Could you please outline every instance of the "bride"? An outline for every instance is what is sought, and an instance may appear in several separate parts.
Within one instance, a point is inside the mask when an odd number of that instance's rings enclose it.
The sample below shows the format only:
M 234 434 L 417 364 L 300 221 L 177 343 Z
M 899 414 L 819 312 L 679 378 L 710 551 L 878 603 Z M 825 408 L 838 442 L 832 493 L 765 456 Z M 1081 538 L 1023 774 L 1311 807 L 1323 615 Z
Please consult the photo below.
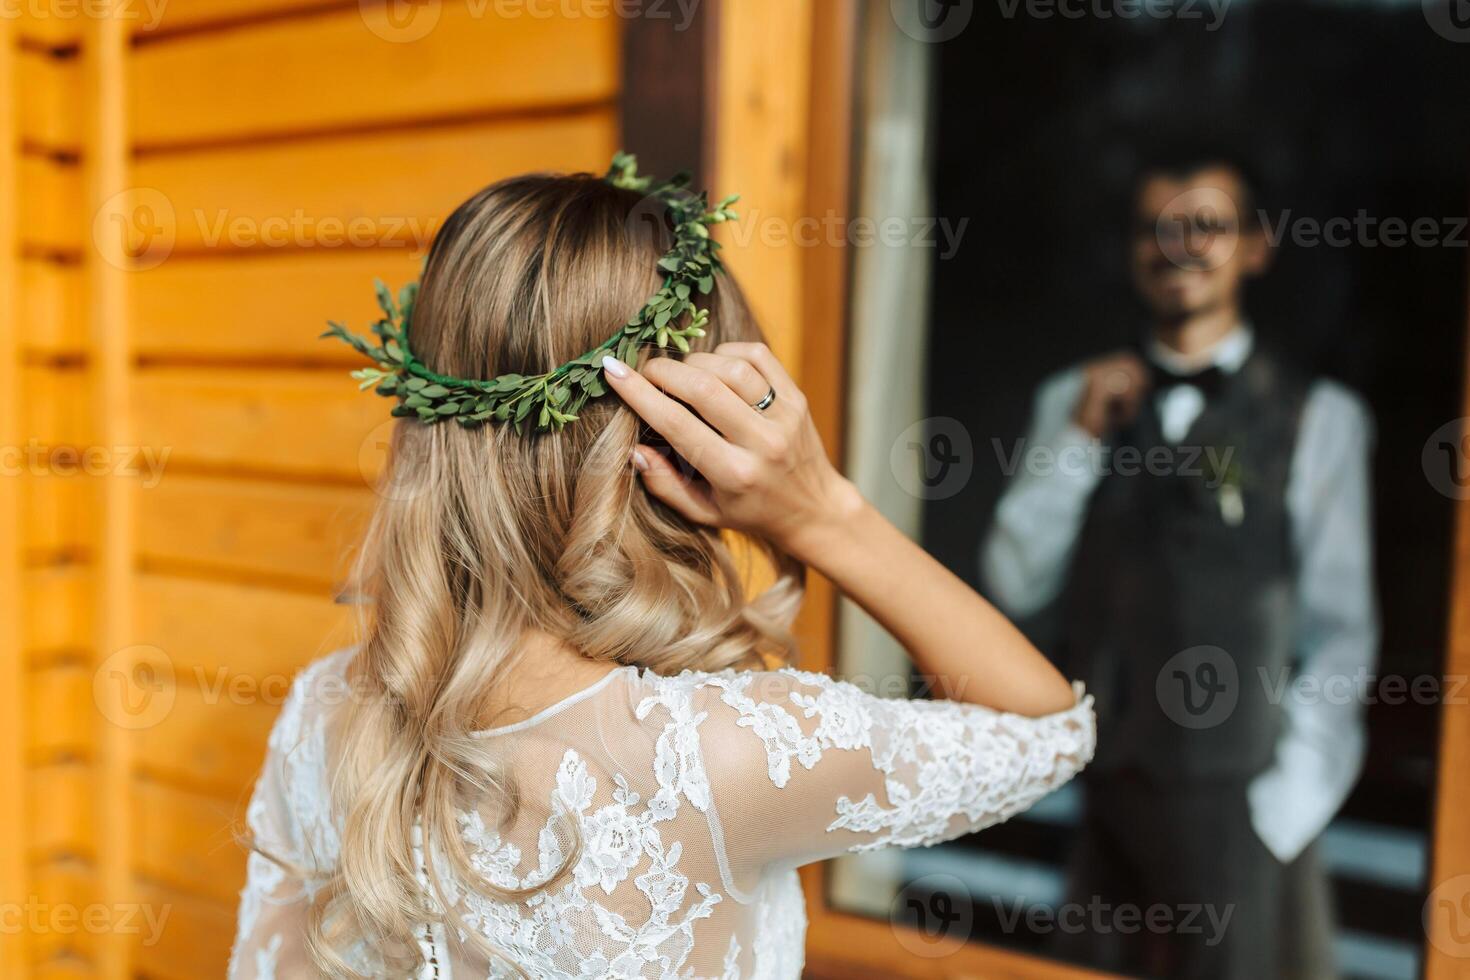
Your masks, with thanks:
M 653 185 L 621 154 L 607 177 L 530 175 L 499 182 L 464 202 L 435 238 L 419 291 L 387 296 L 375 345 L 333 327 L 375 362 L 357 376 L 399 404 L 387 483 L 355 572 L 365 611 L 360 644 L 313 663 L 298 678 L 277 722 L 247 818 L 252 848 L 230 975 L 241 980 L 293 977 L 800 977 L 806 920 L 796 867 L 851 851 L 933 844 L 1006 820 L 1076 774 L 1093 755 L 1092 706 L 999 613 L 882 518 L 828 462 L 800 389 L 765 345 L 734 281 L 724 274 L 707 226 L 735 217 L 728 200 L 712 207 L 677 181 Z M 823 675 L 784 667 L 806 566 L 818 571 L 889 630 L 948 701 L 885 700 Z M 667 213 L 668 249 L 626 229 L 651 200 Z M 766 570 L 767 589 L 749 598 L 745 564 Z

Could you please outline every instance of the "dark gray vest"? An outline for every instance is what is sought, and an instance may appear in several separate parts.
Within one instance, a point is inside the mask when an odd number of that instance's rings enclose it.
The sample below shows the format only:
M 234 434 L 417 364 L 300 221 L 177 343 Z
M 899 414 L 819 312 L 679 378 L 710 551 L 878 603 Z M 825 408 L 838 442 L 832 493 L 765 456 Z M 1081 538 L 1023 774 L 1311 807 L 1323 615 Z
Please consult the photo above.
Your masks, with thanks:
M 1073 560 L 1065 597 L 1064 658 L 1096 698 L 1098 737 L 1094 774 L 1134 768 L 1161 780 L 1247 777 L 1269 766 L 1284 720 L 1281 686 L 1293 659 L 1296 567 L 1285 494 L 1307 383 L 1268 352 L 1258 350 L 1210 399 L 1198 420 L 1176 447 L 1164 442 L 1153 398 L 1147 398 L 1136 420 L 1110 442 L 1109 471 L 1094 493 Z

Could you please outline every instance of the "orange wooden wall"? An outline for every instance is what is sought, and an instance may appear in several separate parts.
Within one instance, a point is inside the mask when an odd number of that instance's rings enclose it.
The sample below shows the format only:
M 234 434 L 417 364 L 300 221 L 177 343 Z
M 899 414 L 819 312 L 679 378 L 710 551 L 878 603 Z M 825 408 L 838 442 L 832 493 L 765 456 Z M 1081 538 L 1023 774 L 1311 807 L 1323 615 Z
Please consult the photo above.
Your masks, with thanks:
M 23 904 L 44 927 L 1 936 L 0 975 L 199 978 L 223 975 L 244 859 L 233 837 L 288 677 L 345 635 L 345 617 L 329 598 L 372 497 L 389 403 L 354 390 L 351 352 L 316 339 L 328 316 L 362 327 L 372 318 L 371 278 L 409 279 L 435 223 L 470 192 L 499 177 L 536 168 L 601 170 L 617 144 L 619 22 L 593 1 L 584 16 L 504 15 L 518 6 L 429 0 L 416 7 L 319 0 L 170 0 L 154 25 L 142 0 L 127 5 L 119 22 L 49 14 L 38 0 L 19 21 L 0 20 L 4 109 L 0 111 L 0 287 L 6 297 L 0 336 L 0 440 L 40 460 L 0 479 L 4 576 L 20 583 L 0 601 L 19 627 L 0 634 L 1 709 L 24 743 L 0 758 L 0 834 L 23 822 L 23 843 L 0 867 L 5 902 Z M 123 904 L 167 915 L 162 932 L 68 928 L 56 908 L 96 909 L 120 923 Z M 138 446 L 164 467 L 129 476 Z M 92 475 L 68 471 L 90 449 Z

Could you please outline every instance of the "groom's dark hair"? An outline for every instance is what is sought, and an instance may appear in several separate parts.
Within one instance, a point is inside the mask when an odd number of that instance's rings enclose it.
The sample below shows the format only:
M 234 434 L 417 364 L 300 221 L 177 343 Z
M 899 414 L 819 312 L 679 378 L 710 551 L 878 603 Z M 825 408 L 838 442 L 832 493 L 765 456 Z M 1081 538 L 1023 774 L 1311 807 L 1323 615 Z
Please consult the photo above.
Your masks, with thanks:
M 1260 228 L 1258 206 L 1263 194 L 1264 184 L 1259 171 L 1247 154 L 1231 143 L 1213 138 L 1183 137 L 1166 137 L 1147 144 L 1138 156 L 1131 187 L 1132 201 L 1147 178 L 1157 176 L 1182 179 L 1211 167 L 1225 167 L 1237 174 L 1242 187 L 1243 199 L 1236 202 L 1243 230 Z

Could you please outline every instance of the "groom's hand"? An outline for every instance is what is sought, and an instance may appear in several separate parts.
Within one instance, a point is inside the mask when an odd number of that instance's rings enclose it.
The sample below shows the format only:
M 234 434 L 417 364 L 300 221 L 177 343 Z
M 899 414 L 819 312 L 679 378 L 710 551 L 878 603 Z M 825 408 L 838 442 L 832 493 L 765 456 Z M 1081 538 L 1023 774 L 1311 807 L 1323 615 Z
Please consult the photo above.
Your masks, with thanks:
M 1131 351 L 1121 351 L 1095 359 L 1084 365 L 1084 386 L 1073 415 L 1075 423 L 1095 438 L 1103 438 L 1135 419 L 1149 384 L 1148 371 L 1141 358 Z

